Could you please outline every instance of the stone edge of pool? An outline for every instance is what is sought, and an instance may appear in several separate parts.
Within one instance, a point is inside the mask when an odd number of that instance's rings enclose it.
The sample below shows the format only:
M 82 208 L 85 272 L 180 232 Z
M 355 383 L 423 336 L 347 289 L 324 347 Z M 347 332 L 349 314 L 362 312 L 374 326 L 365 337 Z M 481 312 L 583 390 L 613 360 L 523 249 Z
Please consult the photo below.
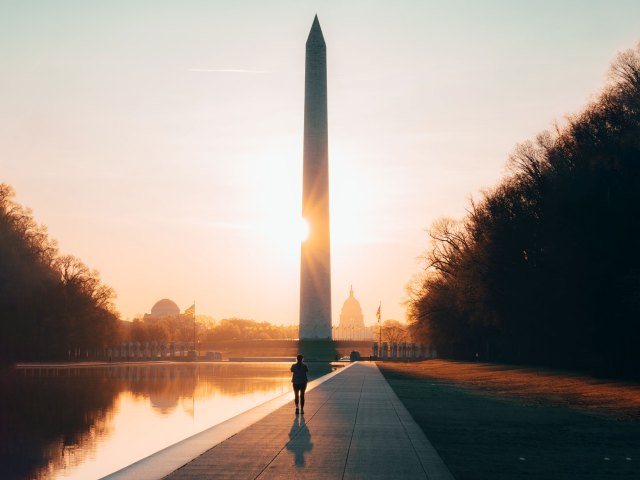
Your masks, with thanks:
M 134 463 L 102 478 L 101 480 L 156 480 L 164 477 L 210 449 L 261 419 L 292 400 L 291 392 L 287 392 L 214 426 L 165 448 Z M 309 383 L 307 392 L 344 371 L 354 364 L 350 363 Z

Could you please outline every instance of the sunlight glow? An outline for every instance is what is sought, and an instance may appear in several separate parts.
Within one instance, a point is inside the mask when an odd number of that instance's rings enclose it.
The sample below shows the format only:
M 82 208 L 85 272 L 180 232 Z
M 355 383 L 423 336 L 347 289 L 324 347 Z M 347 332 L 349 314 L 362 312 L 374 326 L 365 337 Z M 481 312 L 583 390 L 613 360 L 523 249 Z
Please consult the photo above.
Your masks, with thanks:
M 250 189 L 248 197 L 250 201 L 248 206 L 253 217 L 257 219 L 256 224 L 259 233 L 269 238 L 280 251 L 272 254 L 280 256 L 282 261 L 298 263 L 299 259 L 299 249 L 301 242 L 307 238 L 309 231 L 309 227 L 300 215 L 301 209 L 302 187 L 301 189 L 302 166 L 300 156 L 296 145 L 286 138 L 278 140 L 272 140 L 272 144 L 266 146 L 261 146 L 260 161 L 246 176 Z
M 303 218 L 296 218 L 289 216 L 282 215 L 280 216 L 274 215 L 257 225 L 257 230 L 264 235 L 271 238 L 274 242 L 288 248 L 292 248 L 297 257 L 298 251 L 297 247 L 309 237 L 309 223 Z
M 36 221 L 46 226 L 62 252 L 73 254 L 100 272 L 103 281 L 117 292 L 116 305 L 125 320 L 133 318 L 167 294 L 184 306 L 198 298 L 199 311 L 220 318 L 240 317 L 283 324 L 298 322 L 301 231 L 305 72 L 305 44 L 314 15 L 318 12 L 327 44 L 331 262 L 337 314 L 351 283 L 355 283 L 368 322 L 382 301 L 386 318 L 404 319 L 405 284 L 423 267 L 417 259 L 429 246 L 428 228 L 440 217 L 463 218 L 471 198 L 477 199 L 503 176 L 511 150 L 572 112 L 578 112 L 599 88 L 609 62 L 620 49 L 631 47 L 638 36 L 639 1 L 593 2 L 540 2 L 524 16 L 518 2 L 368 2 L 364 18 L 361 2 L 295 2 L 295 8 L 273 8 L 273 1 L 213 2 L 186 0 L 179 2 L 150 2 L 143 16 L 136 2 L 101 2 L 100 15 L 94 7 L 59 8 L 59 2 L 3 1 L 0 6 L 3 87 L 0 91 L 0 139 L 2 180 L 16 189 L 18 202 L 33 209 Z M 541 35 L 541 26 L 553 35 Z
M 297 238 L 299 238 L 299 242 L 301 243 L 303 242 L 309 237 L 310 229 L 309 225 L 307 220 L 303 218 L 300 218 L 298 222 L 297 229 Z

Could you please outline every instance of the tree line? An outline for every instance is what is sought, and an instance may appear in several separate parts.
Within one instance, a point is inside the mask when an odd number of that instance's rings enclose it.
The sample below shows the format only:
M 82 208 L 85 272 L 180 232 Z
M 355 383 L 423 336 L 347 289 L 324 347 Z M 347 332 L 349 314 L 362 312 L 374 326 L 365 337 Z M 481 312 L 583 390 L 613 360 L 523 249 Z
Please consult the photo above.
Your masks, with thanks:
M 11 186 L 0 183 L 0 364 L 19 361 L 50 360 L 65 360 L 83 358 L 125 342 L 192 343 L 194 336 L 193 316 L 181 315 L 146 320 L 139 318 L 131 322 L 121 321 L 113 303 L 115 292 L 101 282 L 98 272 L 89 268 L 75 256 L 59 254 L 56 242 L 49 237 L 46 227 L 35 222 L 32 211 L 14 201 L 15 193 Z M 199 315 L 196 320 L 196 334 L 198 342 L 207 343 L 229 340 L 255 340 L 298 338 L 297 326 L 278 326 L 265 322 L 234 318 L 216 321 L 210 317 Z
M 32 212 L 15 201 L 13 188 L 6 184 L 0 184 L 0 364 L 20 360 L 66 359 L 82 350 L 102 348 L 117 340 L 118 334 L 118 316 L 113 305 L 114 293 L 112 289 L 101 283 L 98 272 L 89 268 L 79 259 L 70 255 L 61 255 L 55 242 L 49 238 L 46 228 L 35 221 Z
M 291 325 L 280 326 L 248 319 L 232 318 L 222 319 L 217 321 L 208 316 L 198 315 L 195 320 L 195 327 L 193 317 L 189 315 L 177 315 L 150 319 L 138 318 L 130 322 L 123 322 L 121 336 L 123 341 L 142 342 L 154 341 L 158 343 L 175 341 L 189 344 L 194 342 L 194 333 L 198 342 L 209 344 L 220 341 L 237 340 L 254 340 L 293 339 L 298 337 L 298 327 Z
M 209 325 L 209 328 L 204 329 L 203 336 L 203 342 L 208 343 L 213 343 L 217 341 L 236 340 L 265 340 L 288 339 L 294 339 L 298 337 L 298 325 L 290 325 L 279 326 L 266 322 L 260 322 L 253 320 L 234 318 L 227 318 Z
M 440 219 L 430 229 L 431 245 L 425 256 L 426 263 L 422 278 L 410 288 L 409 314 L 414 337 L 433 343 L 441 355 L 461 359 L 473 358 L 588 370 L 596 373 L 639 378 L 640 357 L 637 344 L 640 339 L 640 120 L 640 45 L 617 56 L 603 90 L 583 111 L 567 118 L 567 123 L 518 146 L 508 161 L 509 175 L 477 201 L 472 201 L 463 220 Z

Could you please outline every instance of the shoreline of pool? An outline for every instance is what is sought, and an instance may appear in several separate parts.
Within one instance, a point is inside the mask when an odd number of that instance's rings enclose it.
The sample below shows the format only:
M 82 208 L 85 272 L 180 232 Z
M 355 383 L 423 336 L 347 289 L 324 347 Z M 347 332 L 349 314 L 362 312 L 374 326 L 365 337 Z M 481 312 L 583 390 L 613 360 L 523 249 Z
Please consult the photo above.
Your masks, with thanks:
M 192 436 L 178 442 L 133 463 L 102 478 L 102 480 L 155 480 L 163 477 L 176 470 L 190 461 L 249 426 L 257 422 L 269 414 L 292 400 L 292 392 L 287 392 Z M 307 390 L 309 391 L 351 367 L 352 363 L 347 365 L 310 382 Z

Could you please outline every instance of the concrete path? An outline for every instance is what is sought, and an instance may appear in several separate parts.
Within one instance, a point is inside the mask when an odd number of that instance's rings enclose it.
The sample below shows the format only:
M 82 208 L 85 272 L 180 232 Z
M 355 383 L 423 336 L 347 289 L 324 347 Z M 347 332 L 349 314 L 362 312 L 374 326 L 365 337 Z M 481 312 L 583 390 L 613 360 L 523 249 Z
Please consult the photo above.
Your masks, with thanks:
M 296 416 L 291 402 L 211 449 L 166 477 L 171 480 L 226 479 L 410 479 L 449 480 L 453 478 L 435 450 L 390 387 L 375 364 L 359 362 L 308 392 L 305 414 Z

